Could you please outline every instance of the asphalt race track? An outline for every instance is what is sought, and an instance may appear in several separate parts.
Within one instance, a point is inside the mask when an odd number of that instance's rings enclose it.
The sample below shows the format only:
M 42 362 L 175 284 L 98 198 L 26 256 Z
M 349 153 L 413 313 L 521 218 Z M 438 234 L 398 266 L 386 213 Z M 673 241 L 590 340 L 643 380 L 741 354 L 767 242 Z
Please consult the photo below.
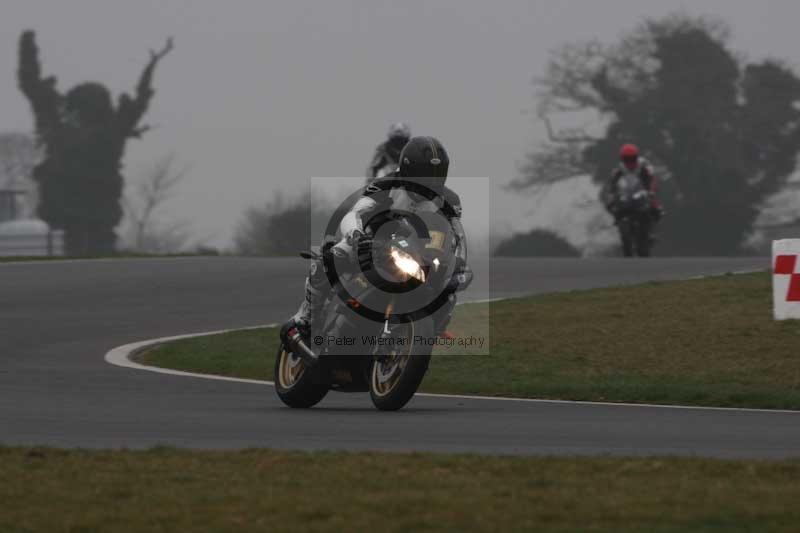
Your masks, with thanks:
M 285 409 L 269 386 L 183 377 L 121 368 L 104 362 L 104 354 L 113 347 L 150 338 L 279 322 L 295 309 L 301 294 L 305 267 L 300 259 L 183 258 L 14 263 L 0 264 L 0 442 L 4 444 L 41 444 L 62 446 L 138 448 L 166 444 L 198 448 L 272 447 L 278 448 L 416 450 L 526 454 L 545 453 L 685 454 L 776 457 L 800 454 L 800 413 L 603 405 L 570 403 L 429 397 L 417 397 L 400 413 L 375 412 L 366 395 L 330 394 L 319 407 L 307 411 Z M 469 298 L 497 297 L 767 268 L 765 258 L 633 260 L 498 260 L 491 263 L 492 292 L 476 291 Z

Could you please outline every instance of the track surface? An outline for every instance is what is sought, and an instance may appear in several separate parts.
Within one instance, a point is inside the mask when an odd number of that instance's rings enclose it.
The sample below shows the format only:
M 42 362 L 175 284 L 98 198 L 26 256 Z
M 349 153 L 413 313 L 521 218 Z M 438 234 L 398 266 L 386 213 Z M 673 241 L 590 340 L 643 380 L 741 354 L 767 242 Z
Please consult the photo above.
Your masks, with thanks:
M 254 447 L 458 451 L 525 454 L 554 453 L 688 454 L 773 457 L 800 454 L 800 413 L 668 408 L 419 397 L 400 413 L 374 412 L 366 395 L 330 394 L 318 408 L 302 412 L 283 408 L 270 387 L 157 374 L 109 366 L 102 357 L 111 347 L 148 338 L 277 322 L 293 311 L 301 294 L 305 265 L 292 259 L 190 258 L 172 259 L 113 260 L 0 264 L 0 442 L 7 444 L 38 444 L 91 447 L 144 447 L 163 443 L 200 448 Z M 492 297 L 593 287 L 769 267 L 764 259 L 709 259 L 607 260 L 499 260 L 491 263 Z M 483 290 L 469 297 L 488 297 Z

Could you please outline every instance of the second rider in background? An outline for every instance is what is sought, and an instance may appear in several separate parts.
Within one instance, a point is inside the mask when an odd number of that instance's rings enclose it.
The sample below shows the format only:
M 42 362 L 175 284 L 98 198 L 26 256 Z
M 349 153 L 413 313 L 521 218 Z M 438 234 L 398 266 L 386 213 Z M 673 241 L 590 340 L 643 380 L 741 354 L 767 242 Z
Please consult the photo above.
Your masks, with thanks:
M 367 172 L 367 184 L 377 177 L 382 177 L 394 173 L 398 168 L 400 153 L 408 142 L 411 137 L 411 131 L 408 125 L 402 122 L 398 122 L 391 125 L 388 132 L 386 141 L 378 145 Z
M 602 193 L 604 203 L 607 210 L 616 218 L 616 200 L 617 182 L 627 174 L 633 174 L 637 176 L 650 197 L 650 211 L 652 223 L 651 233 L 654 229 L 655 224 L 663 217 L 663 209 L 656 195 L 657 179 L 653 171 L 652 165 L 645 158 L 641 156 L 639 148 L 633 144 L 624 144 L 620 150 L 620 164 L 614 170 Z

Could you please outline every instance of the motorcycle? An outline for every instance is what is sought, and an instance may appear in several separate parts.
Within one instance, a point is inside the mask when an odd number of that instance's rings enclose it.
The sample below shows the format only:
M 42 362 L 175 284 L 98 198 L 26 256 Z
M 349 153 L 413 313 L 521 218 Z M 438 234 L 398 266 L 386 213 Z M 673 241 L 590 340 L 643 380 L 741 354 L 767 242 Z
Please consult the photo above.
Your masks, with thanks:
M 617 182 L 615 200 L 613 204 L 613 210 L 621 240 L 623 256 L 630 257 L 636 255 L 640 257 L 650 257 L 653 242 L 651 233 L 652 225 L 652 217 L 649 193 L 645 189 L 638 177 L 633 174 L 625 174 Z
M 305 337 L 295 327 L 287 332 L 287 341 L 279 346 L 274 369 L 275 389 L 280 399 L 289 407 L 308 408 L 320 402 L 330 390 L 342 392 L 368 392 L 375 407 L 380 410 L 399 410 L 414 396 L 427 371 L 441 318 L 436 306 L 454 292 L 456 237 L 450 224 L 440 217 L 420 213 L 415 215 L 423 227 L 404 216 L 383 223 L 378 230 L 366 229 L 369 239 L 358 245 L 358 267 L 346 271 L 331 252 L 332 244 L 300 254 L 304 258 L 324 261 L 326 272 L 346 272 L 334 277 L 329 295 L 314 323 L 316 331 Z
M 390 163 L 379 169 L 376 174 L 374 179 L 379 179 L 394 175 L 398 171 L 399 167 L 396 163 Z
M 388 163 L 379 169 L 378 169 L 374 176 L 367 177 L 365 184 L 368 185 L 374 181 L 377 180 L 395 175 L 399 168 L 399 166 L 395 163 Z

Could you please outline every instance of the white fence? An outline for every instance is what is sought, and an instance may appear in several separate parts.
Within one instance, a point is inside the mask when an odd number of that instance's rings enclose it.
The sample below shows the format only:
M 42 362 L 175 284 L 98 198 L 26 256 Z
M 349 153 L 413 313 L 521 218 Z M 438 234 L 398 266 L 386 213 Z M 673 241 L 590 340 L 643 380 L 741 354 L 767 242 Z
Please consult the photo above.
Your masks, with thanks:
M 64 256 L 64 240 L 63 231 L 57 230 L 50 230 L 44 222 L 35 220 L 18 220 L 0 224 L 0 256 Z

